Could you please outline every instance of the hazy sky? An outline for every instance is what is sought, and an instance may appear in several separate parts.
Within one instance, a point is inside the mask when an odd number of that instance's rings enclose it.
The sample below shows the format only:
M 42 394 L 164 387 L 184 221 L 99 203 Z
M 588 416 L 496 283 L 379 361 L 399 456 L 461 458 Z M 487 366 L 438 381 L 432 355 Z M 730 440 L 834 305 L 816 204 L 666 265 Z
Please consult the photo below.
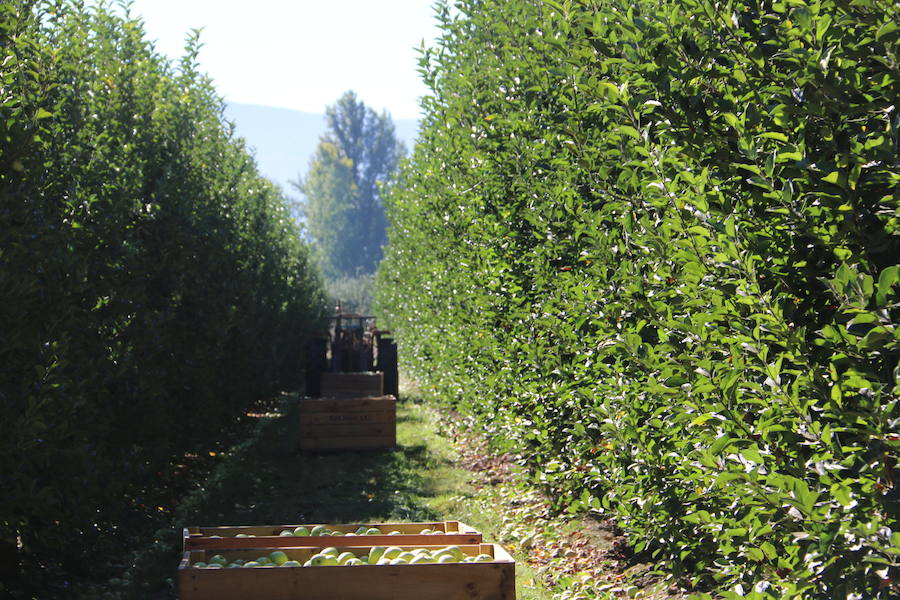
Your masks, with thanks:
M 174 59 L 183 55 L 184 40 L 190 29 L 202 27 L 201 40 L 204 44 L 199 56 L 201 68 L 213 78 L 219 91 L 228 101 L 289 108 L 309 112 L 321 113 L 348 89 L 353 89 L 366 104 L 378 111 L 385 109 L 396 119 L 419 118 L 418 98 L 427 92 L 417 73 L 417 48 L 423 40 L 430 46 L 438 31 L 434 24 L 432 0 L 254 0 L 249 2 L 232 0 L 134 0 L 131 12 L 143 18 L 148 39 L 156 41 L 156 49 Z

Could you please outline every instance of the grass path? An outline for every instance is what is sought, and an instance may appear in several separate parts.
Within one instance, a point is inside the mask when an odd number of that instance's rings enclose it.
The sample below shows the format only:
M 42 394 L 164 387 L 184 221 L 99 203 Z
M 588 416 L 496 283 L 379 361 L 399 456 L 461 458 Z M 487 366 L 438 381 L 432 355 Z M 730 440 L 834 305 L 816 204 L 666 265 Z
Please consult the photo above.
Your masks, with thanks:
M 347 522 L 461 520 L 485 532 L 487 541 L 494 541 L 503 520 L 485 505 L 485 490 L 479 491 L 471 484 L 473 474 L 459 466 L 459 455 L 450 437 L 442 434 L 438 413 L 412 398 L 398 404 L 398 448 L 393 451 L 308 453 L 298 449 L 296 396 L 286 396 L 268 413 L 260 416 L 252 436 L 216 457 L 219 462 L 205 481 L 197 482 L 195 489 L 177 506 L 168 511 L 168 527 L 162 526 L 148 542 L 123 560 L 122 576 L 84 588 L 81 598 L 131 599 L 170 599 L 178 597 L 173 582 L 180 551 L 180 527 L 191 525 L 228 525 L 309 522 Z M 541 585 L 539 575 L 527 566 L 517 565 L 517 599 L 522 600 L 550 600 L 554 597 Z

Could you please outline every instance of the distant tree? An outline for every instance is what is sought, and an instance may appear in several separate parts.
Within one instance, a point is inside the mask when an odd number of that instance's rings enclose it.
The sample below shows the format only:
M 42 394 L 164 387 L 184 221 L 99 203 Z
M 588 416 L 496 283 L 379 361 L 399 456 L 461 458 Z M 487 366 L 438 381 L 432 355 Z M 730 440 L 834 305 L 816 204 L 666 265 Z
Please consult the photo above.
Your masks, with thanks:
M 386 220 L 379 187 L 389 185 L 405 148 L 397 139 L 392 118 L 385 112 L 378 114 L 359 100 L 354 92 L 348 91 L 333 105 L 326 109 L 326 133 L 322 136 L 306 177 L 293 185 L 305 195 L 302 208 L 308 230 L 324 274 L 329 279 L 373 273 L 382 257 L 382 247 L 386 242 Z

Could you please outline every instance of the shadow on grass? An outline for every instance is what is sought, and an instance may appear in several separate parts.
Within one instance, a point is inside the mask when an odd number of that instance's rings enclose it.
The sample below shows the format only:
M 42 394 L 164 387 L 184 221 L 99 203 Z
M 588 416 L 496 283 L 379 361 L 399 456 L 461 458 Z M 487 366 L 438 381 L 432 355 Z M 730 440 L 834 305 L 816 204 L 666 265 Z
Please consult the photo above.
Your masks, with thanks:
M 375 521 L 380 520 L 434 520 L 437 514 L 415 499 L 423 485 L 421 472 L 429 463 L 429 452 L 425 445 L 404 446 L 395 450 L 326 452 L 304 452 L 299 449 L 297 404 L 291 401 L 282 417 L 265 419 L 252 442 L 223 466 L 215 493 L 189 513 L 193 524 L 207 525 L 226 524 L 260 524 Z
M 299 419 L 296 395 L 283 401 L 278 410 L 261 416 L 253 435 L 219 457 L 221 462 L 206 481 L 200 482 L 172 513 L 172 527 L 160 529 L 143 548 L 135 549 L 121 578 L 92 585 L 80 595 L 81 600 L 100 598 L 111 600 L 138 599 L 170 599 L 176 597 L 175 574 L 181 555 L 181 528 L 189 526 L 244 525 L 269 525 L 303 523 L 337 523 L 441 520 L 439 512 L 429 506 L 433 486 L 428 475 L 449 462 L 429 450 L 425 424 L 421 416 L 401 408 L 398 412 L 398 436 L 402 445 L 394 450 L 325 452 L 306 452 L 299 449 Z

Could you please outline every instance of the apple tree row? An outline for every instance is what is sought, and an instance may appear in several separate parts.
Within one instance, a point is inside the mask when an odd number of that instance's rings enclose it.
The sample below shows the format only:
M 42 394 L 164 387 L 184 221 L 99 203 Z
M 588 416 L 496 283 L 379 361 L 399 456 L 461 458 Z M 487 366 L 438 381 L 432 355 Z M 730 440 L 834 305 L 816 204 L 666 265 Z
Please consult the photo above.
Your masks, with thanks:
M 106 6 L 86 10 L 81 2 L 0 1 L 0 371 L 0 572 L 7 575 L 34 564 L 53 565 L 63 556 L 75 563 L 113 535 L 123 516 L 145 510 L 143 489 L 152 489 L 159 475 L 173 459 L 206 447 L 255 400 L 298 382 L 304 334 L 317 324 L 324 307 L 319 281 L 280 191 L 260 176 L 251 155 L 223 117 L 223 101 L 196 67 L 197 39 L 192 37 L 180 62 L 170 63 L 145 38 L 141 22 Z
M 635 550 L 667 563 L 684 581 L 727 597 L 886 598 L 898 594 L 900 533 L 898 314 L 900 195 L 900 17 L 888 0 L 461 0 L 436 7 L 443 36 L 421 55 L 421 73 L 428 88 L 419 142 L 388 199 L 389 243 L 378 277 L 378 305 L 398 334 L 406 367 L 429 390 L 475 419 L 498 443 L 518 455 L 561 508 L 609 515 L 625 527 Z

